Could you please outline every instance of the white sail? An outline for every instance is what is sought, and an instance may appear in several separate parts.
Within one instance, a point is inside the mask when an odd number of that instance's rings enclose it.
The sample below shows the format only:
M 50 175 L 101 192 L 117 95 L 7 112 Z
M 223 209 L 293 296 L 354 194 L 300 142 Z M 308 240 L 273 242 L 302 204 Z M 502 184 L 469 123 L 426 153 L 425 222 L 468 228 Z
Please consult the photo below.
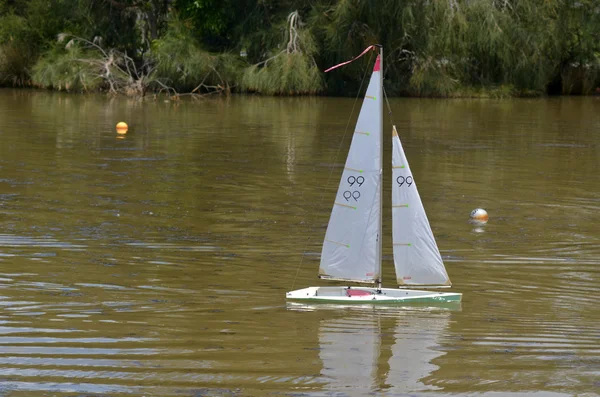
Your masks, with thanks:
M 393 252 L 396 275 L 398 285 L 438 285 L 451 286 L 450 282 L 423 206 L 411 171 L 395 127 L 393 127 L 393 145 L 392 164 L 393 168 L 392 203 L 392 222 Z
M 382 106 L 381 67 L 380 57 L 378 55 L 358 119 L 331 215 L 324 241 L 319 272 L 320 277 L 361 282 L 373 282 L 380 279 L 381 265 L 380 235 L 381 231 L 381 183 L 382 161 L 381 157 L 382 133 Z

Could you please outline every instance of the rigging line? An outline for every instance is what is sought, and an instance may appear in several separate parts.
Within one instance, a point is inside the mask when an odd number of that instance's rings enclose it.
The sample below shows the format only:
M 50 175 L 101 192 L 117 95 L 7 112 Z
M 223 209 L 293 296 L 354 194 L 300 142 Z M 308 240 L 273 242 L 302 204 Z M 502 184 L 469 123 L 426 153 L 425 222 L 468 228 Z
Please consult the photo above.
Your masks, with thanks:
M 393 118 L 393 116 L 387 93 L 384 86 L 382 84 L 382 88 L 384 95 L 388 110 L 388 114 L 390 118 L 392 125 L 395 125 Z
M 349 116 L 347 122 L 342 138 L 338 146 L 334 160 L 330 167 L 330 170 L 326 185 L 328 187 L 333 173 L 334 166 L 337 161 L 343 143 L 347 134 L 354 112 L 357 103 L 361 93 L 367 74 L 369 70 L 369 67 L 366 67 L 355 99 Z M 292 285 L 291 289 L 293 290 L 300 269 L 303 263 L 304 258 L 306 255 L 306 250 L 312 234 L 312 232 L 316 228 L 313 226 L 302 253 L 301 260 L 298 266 Z M 323 201 L 324 193 L 321 188 L 321 195 L 318 201 L 318 207 L 317 214 L 321 212 L 323 205 L 322 206 Z M 370 64 L 371 62 L 373 53 L 371 52 L 367 63 Z

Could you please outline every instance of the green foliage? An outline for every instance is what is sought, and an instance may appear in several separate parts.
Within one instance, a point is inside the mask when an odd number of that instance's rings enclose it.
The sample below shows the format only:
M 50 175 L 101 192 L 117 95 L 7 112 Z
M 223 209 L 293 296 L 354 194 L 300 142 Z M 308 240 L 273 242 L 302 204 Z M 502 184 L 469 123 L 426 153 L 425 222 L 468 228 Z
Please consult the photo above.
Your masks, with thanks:
M 561 93 L 565 95 L 578 94 L 591 94 L 600 83 L 600 63 L 597 59 L 595 62 L 586 64 L 572 63 L 563 67 L 561 71 L 562 89 Z
M 96 52 L 83 50 L 80 46 L 72 45 L 66 50 L 64 46 L 56 46 L 48 52 L 38 61 L 33 70 L 33 80 L 35 85 L 44 88 L 51 88 L 59 90 L 72 91 L 88 91 L 100 87 L 103 81 L 99 74 L 94 61 L 99 62 L 102 57 Z
M 517 91 L 513 85 L 501 85 L 499 86 L 465 86 L 456 88 L 449 97 L 470 98 L 503 99 L 518 96 L 540 96 L 539 92 L 532 95 L 530 91 Z
M 267 94 L 288 95 L 314 94 L 322 90 L 322 81 L 319 70 L 313 57 L 317 50 L 313 37 L 308 30 L 301 28 L 302 24 L 300 20 L 299 13 L 295 11 L 288 15 L 286 25 L 282 26 L 286 33 L 284 43 L 280 44 L 280 48 L 285 46 L 284 50 L 279 49 L 275 55 L 263 62 L 252 66 L 246 69 L 242 82 L 242 88 L 249 91 Z
M 241 23 L 246 17 L 248 8 L 253 6 L 256 1 L 240 0 L 176 0 L 176 7 L 179 17 L 187 21 L 192 29 L 196 38 L 209 49 L 214 50 L 222 50 L 231 46 L 235 43 L 235 27 Z
M 146 21 L 153 15 L 156 23 L 157 8 L 153 5 L 156 0 L 145 0 L 134 4 L 132 0 L 114 1 L 115 6 L 107 6 L 105 2 L 100 2 L 93 0 L 15 0 L 0 3 L 0 45 L 2 49 L 2 58 L 0 66 L 0 81 L 16 84 L 29 84 L 31 80 L 30 75 L 34 63 L 39 59 L 42 64 L 37 69 L 45 69 L 49 59 L 60 61 L 56 68 L 63 68 L 65 59 L 54 54 L 39 58 L 47 51 L 53 51 L 58 33 L 66 32 L 90 40 L 97 40 L 110 48 L 116 48 L 121 51 L 140 56 L 145 49 L 143 42 L 147 28 L 136 23 L 137 20 Z M 50 86 L 65 88 L 64 80 L 59 80 Z M 59 76 L 50 72 L 48 75 Z M 15 48 L 22 51 L 11 50 Z
M 561 83 L 561 94 L 590 94 L 594 88 L 600 86 L 600 5 L 594 0 L 583 0 L 574 2 L 565 2 L 558 11 L 560 15 L 555 24 L 555 31 L 561 33 L 562 40 L 558 40 L 556 45 L 560 53 L 561 63 L 560 67 Z
M 421 13 L 411 7 L 411 12 L 406 15 L 406 26 L 408 37 L 414 37 L 417 44 L 411 45 L 410 55 L 406 60 L 410 76 L 406 89 L 410 95 L 425 96 L 450 96 L 464 84 L 464 61 L 466 57 L 463 37 L 467 35 L 467 22 L 464 15 L 458 12 L 457 3 L 445 2 L 434 3 L 428 13 Z M 426 31 L 420 28 L 421 24 L 428 26 L 435 26 L 440 27 L 433 32 Z
M 30 84 L 29 67 L 34 63 L 34 58 L 31 52 L 28 48 L 15 43 L 7 43 L 0 46 L 0 85 L 4 85 L 9 84 L 13 86 L 26 86 Z
M 545 92 L 553 81 L 572 78 L 579 82 L 572 87 L 591 87 L 598 83 L 596 61 L 589 59 L 599 52 L 600 11 L 595 1 L 567 2 L 556 0 L 446 0 L 432 2 L 424 0 L 380 1 L 375 8 L 371 3 L 355 0 L 341 0 L 316 7 L 311 24 L 327 51 L 321 55 L 320 62 L 327 65 L 348 59 L 370 44 L 377 43 L 383 44 L 385 51 L 386 86 L 389 92 L 416 95 L 453 96 L 470 86 L 514 86 L 517 93 Z M 347 89 L 339 80 L 360 82 L 360 71 L 365 69 L 362 61 L 326 78 L 328 85 L 332 90 Z M 563 72 L 565 65 L 571 57 L 576 59 L 575 64 L 587 65 L 586 73 Z M 587 54 L 584 61 L 579 54 Z
M 29 84 L 29 71 L 35 60 L 34 53 L 31 48 L 26 44 L 26 40 L 29 36 L 29 31 L 26 19 L 10 13 L 0 18 L 0 85 L 9 84 L 15 86 L 23 86 Z
M 220 0 L 193 0 L 184 8 L 190 15 L 201 16 L 202 24 L 200 25 L 201 33 L 205 34 L 220 35 L 224 33 L 228 25 L 235 15 L 234 6 L 231 2 Z
M 421 96 L 451 96 L 456 89 L 460 87 L 459 80 L 453 77 L 452 65 L 450 61 L 444 58 L 440 59 L 426 58 L 428 59 L 419 59 L 413 63 L 413 71 L 409 83 L 409 92 L 414 95 Z
M 59 43 L 69 39 L 64 48 L 58 45 L 41 58 L 34 69 L 34 82 L 43 87 L 59 89 L 85 91 L 101 87 L 113 94 L 125 94 L 131 96 L 143 96 L 149 86 L 153 81 L 153 70 L 151 66 L 144 64 L 137 66 L 135 60 L 125 54 L 113 49 L 106 50 L 98 44 L 73 35 L 61 34 L 58 39 Z
M 202 49 L 191 33 L 192 31 L 187 23 L 176 18 L 172 18 L 168 31 L 161 39 L 155 41 L 152 48 L 152 55 L 156 62 L 156 78 L 166 85 L 180 92 L 189 92 L 203 84 L 205 90 L 209 86 L 235 86 L 244 64 L 238 57 L 228 53 L 214 55 Z
M 10 13 L 5 15 L 0 17 L 0 43 L 13 42 L 23 38 L 27 37 L 29 33 L 29 29 L 28 24 L 26 19 L 20 16 Z
M 267 94 L 311 94 L 325 91 L 332 94 L 355 95 L 373 61 L 372 54 L 324 76 L 321 71 L 329 66 L 350 59 L 372 44 L 383 44 L 386 91 L 391 95 L 444 96 L 471 95 L 590 94 L 600 85 L 600 8 L 598 0 L 379 0 L 105 0 L 0 0 L 0 84 L 26 85 L 32 82 L 30 74 L 37 59 L 35 81 L 45 86 L 75 89 L 115 89 L 105 80 L 99 85 L 85 77 L 86 62 L 75 63 L 72 53 L 54 49 L 56 36 L 64 32 L 98 44 L 106 51 L 121 55 L 120 65 L 130 64 L 142 72 L 132 79 L 144 86 L 156 78 L 155 89 L 210 91 L 225 87 Z M 81 46 L 81 56 L 91 61 L 95 56 Z M 130 84 L 119 77 L 118 91 Z M 52 61 L 59 72 L 52 72 Z M 237 56 L 242 50 L 248 56 Z
M 289 95 L 314 94 L 320 91 L 322 87 L 320 72 L 314 63 L 306 55 L 299 53 L 283 53 L 270 61 L 267 66 L 262 67 L 254 65 L 245 70 L 242 82 L 242 87 L 246 90 L 271 95 Z

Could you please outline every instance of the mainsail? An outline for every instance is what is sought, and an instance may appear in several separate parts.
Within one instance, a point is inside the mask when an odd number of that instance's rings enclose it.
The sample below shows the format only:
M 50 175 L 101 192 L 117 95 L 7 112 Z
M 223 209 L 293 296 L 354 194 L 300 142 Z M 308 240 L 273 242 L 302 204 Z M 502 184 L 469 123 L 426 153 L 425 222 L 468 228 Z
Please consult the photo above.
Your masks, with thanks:
M 392 202 L 392 222 L 393 252 L 396 275 L 398 285 L 439 285 L 450 286 L 451 284 L 445 268 L 417 189 L 415 182 L 396 130 L 394 126 L 393 131 L 393 142 L 392 165 L 393 169 Z
M 381 226 L 382 120 L 382 104 L 381 59 L 378 55 L 358 119 L 331 215 L 324 241 L 319 272 L 320 277 L 361 282 L 374 282 L 380 279 L 381 269 L 381 253 L 380 242 Z

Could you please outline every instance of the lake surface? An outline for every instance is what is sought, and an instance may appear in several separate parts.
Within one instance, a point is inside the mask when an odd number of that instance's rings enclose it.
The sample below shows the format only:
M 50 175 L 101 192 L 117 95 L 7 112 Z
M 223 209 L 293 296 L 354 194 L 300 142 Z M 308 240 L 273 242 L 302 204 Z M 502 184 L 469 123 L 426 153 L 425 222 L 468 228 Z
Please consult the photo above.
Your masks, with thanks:
M 600 393 L 600 97 L 488 100 L 392 99 L 393 116 L 455 290 L 465 294 L 459 308 L 391 307 L 338 308 L 289 304 L 283 299 L 287 290 L 328 283 L 316 279 L 321 243 L 353 128 L 353 99 L 235 97 L 227 99 L 173 102 L 0 89 L 0 396 L 142 395 L 149 396 L 341 396 L 460 395 L 592 396 Z M 393 287 L 389 186 L 384 199 L 384 286 Z M 467 223 L 471 209 L 483 206 L 491 217 L 483 228 Z M 131 128 L 124 138 L 114 132 L 117 121 L 126 121 Z M 386 166 L 390 163 L 391 129 L 386 123 Z

